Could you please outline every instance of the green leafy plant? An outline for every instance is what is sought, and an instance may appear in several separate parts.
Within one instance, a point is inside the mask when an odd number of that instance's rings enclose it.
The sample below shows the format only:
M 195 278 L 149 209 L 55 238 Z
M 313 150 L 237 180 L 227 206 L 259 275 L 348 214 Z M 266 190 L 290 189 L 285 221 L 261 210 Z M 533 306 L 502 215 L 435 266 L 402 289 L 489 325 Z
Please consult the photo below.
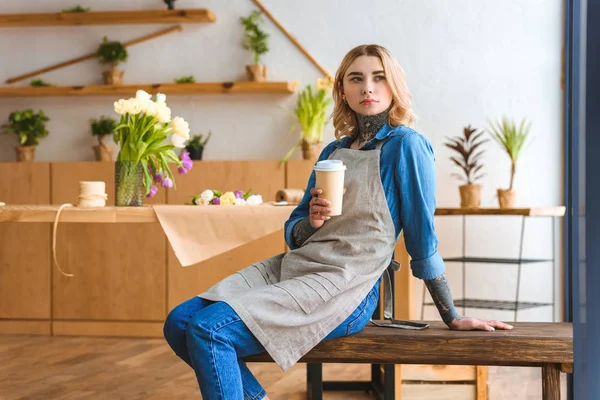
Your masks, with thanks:
M 98 119 L 91 119 L 90 122 L 92 135 L 97 137 L 100 144 L 103 144 L 103 139 L 107 136 L 114 134 L 117 125 L 117 121 L 111 117 L 102 116 Z
M 102 64 L 109 64 L 116 65 L 127 60 L 128 56 L 128 52 L 123 44 L 117 41 L 109 41 L 105 35 L 103 41 L 99 46 L 97 51 L 97 55 L 99 60 Z
M 199 149 L 205 147 L 209 140 L 213 132 L 209 131 L 206 137 L 205 139 L 203 135 L 204 134 L 194 135 L 193 135 L 191 139 L 187 142 L 186 147 L 188 149 L 198 150 Z
M 42 87 L 53 86 L 53 85 L 41 79 L 35 79 L 30 82 L 30 86 L 35 87 Z
M 490 131 L 489 132 L 491 136 L 507 154 L 511 160 L 511 173 L 509 190 L 512 190 L 513 186 L 514 178 L 516 171 L 516 165 L 521 152 L 530 132 L 531 124 L 527 123 L 525 119 L 522 120 L 518 126 L 515 122 L 503 116 L 500 122 L 492 122 L 488 120 L 490 127 Z
M 48 131 L 46 128 L 45 123 L 49 121 L 49 118 L 40 110 L 37 114 L 31 109 L 27 109 L 25 110 L 12 112 L 9 116 L 9 122 L 1 127 L 8 133 L 18 135 L 21 146 L 35 146 L 39 144 L 40 139 L 48 135 Z
M 174 5 L 175 0 L 163 0 L 164 2 L 164 3 L 169 7 L 167 8 L 171 10 L 175 8 Z
M 247 18 L 240 17 L 241 24 L 244 26 L 245 32 L 245 36 L 243 44 L 244 49 L 251 51 L 254 56 L 254 64 L 260 64 L 260 57 L 269 51 L 268 43 L 269 35 L 262 30 L 259 25 L 262 21 L 261 17 L 262 13 L 258 11 L 253 11 Z
M 286 163 L 293 153 L 305 142 L 311 145 L 317 144 L 323 142 L 323 132 L 327 122 L 327 110 L 332 101 L 330 95 L 331 83 L 330 79 L 318 80 L 317 90 L 313 90 L 312 86 L 308 85 L 299 95 L 297 101 L 297 105 L 294 111 L 297 123 L 292 126 L 291 132 L 299 125 L 301 130 L 299 140 L 285 156 L 281 162 L 282 165 Z
M 479 179 L 486 175 L 478 172 L 484 167 L 480 163 L 480 159 L 484 152 L 481 148 L 476 154 L 475 151 L 484 143 L 488 141 L 481 138 L 484 132 L 478 132 L 469 125 L 463 129 L 463 136 L 447 137 L 448 141 L 444 145 L 458 153 L 458 157 L 453 156 L 449 158 L 462 170 L 465 176 L 454 173 L 451 175 L 470 185 L 475 183 Z
M 89 7 L 85 8 L 80 5 L 78 5 L 76 6 L 71 8 L 63 9 L 62 12 L 65 13 L 82 13 L 91 11 L 91 8 Z
M 196 82 L 196 78 L 194 76 L 190 75 L 186 76 L 183 76 L 174 80 L 175 83 L 179 84 L 190 83 L 194 83 Z

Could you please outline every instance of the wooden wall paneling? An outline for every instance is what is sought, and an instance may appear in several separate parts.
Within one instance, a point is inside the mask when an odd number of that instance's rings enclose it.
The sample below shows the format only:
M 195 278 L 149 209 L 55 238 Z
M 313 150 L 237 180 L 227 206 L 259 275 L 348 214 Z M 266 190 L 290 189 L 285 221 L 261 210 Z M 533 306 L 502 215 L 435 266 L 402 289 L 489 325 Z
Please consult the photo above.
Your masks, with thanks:
M 50 225 L 46 223 L 21 224 L 17 223 L 5 223 L 0 225 L 0 319 L 30 319 L 38 321 L 4 321 L 0 326 L 0 333 L 48 333 L 50 314 Z M 0 163 L 0 201 L 10 204 L 48 204 L 50 196 L 50 163 L 24 162 Z
M 131 321 L 136 322 L 161 321 L 165 318 L 166 300 L 166 238 L 159 223 L 129 224 L 65 224 L 59 224 L 57 239 L 57 259 L 64 271 L 76 275 L 72 277 L 63 276 L 55 267 L 53 274 L 53 318 L 60 320 Z M 52 164 L 52 204 L 77 203 L 80 180 L 105 180 L 108 198 L 107 205 L 114 205 L 114 163 L 100 162 L 66 162 Z M 154 199 L 145 199 L 144 204 L 165 203 L 165 190 L 161 189 Z M 76 333 L 76 329 L 70 329 L 70 333 Z M 57 329 L 63 325 L 55 323 Z M 98 329 L 100 334 L 107 330 Z
M 190 202 L 192 197 L 207 189 L 216 189 L 222 191 L 247 190 L 251 187 L 253 193 L 262 195 L 264 202 L 274 200 L 276 192 L 284 187 L 284 168 L 276 161 L 252 160 L 254 161 L 195 161 L 192 170 L 185 175 L 176 177 L 177 189 L 167 192 L 168 204 L 182 204 Z M 170 310 L 180 303 L 202 292 L 223 278 L 253 263 L 285 251 L 283 233 L 284 229 L 220 255 L 188 267 L 182 267 L 170 246 L 168 250 L 168 309 Z M 198 235 L 203 234 L 202 227 L 198 227 Z
M 313 169 L 315 162 L 314 160 L 289 160 L 286 164 L 286 188 L 296 188 L 306 190 L 307 185 L 308 181 Z

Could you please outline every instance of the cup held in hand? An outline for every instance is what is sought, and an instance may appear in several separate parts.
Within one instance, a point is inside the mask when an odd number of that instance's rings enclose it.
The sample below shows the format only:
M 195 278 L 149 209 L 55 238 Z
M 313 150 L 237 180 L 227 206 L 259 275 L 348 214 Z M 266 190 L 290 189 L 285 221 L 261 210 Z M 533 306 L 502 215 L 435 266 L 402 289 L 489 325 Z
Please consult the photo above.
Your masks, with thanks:
M 331 202 L 330 208 L 331 212 L 325 215 L 332 216 L 342 215 L 342 209 L 344 189 L 344 178 L 346 167 L 341 160 L 324 160 L 316 163 L 314 169 L 316 177 L 316 186 L 322 190 L 322 193 L 319 197 L 327 200 Z

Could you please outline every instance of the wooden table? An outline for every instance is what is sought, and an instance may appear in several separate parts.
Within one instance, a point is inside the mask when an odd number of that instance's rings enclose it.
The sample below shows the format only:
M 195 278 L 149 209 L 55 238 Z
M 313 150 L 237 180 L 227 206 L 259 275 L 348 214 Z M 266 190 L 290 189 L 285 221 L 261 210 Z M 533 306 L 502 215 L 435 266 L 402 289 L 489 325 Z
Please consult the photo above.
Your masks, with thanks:
M 152 206 L 132 207 L 113 207 L 84 208 L 72 207 L 63 208 L 60 218 L 60 222 L 77 223 L 157 223 L 158 221 L 156 214 Z M 0 222 L 34 222 L 38 223 L 42 222 L 53 223 L 59 207 L 58 205 L 6 205 L 0 207 Z

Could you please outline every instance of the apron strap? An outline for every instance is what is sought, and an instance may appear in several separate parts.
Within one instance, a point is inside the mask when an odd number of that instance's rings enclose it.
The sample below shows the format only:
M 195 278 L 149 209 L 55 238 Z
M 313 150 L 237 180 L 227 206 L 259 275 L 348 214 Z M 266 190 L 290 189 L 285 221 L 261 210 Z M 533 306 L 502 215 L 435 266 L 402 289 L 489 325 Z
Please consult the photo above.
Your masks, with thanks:
M 420 330 L 428 328 L 430 324 L 394 319 L 394 302 L 393 289 L 391 281 L 390 270 L 391 269 L 395 272 L 399 271 L 400 265 L 397 261 L 392 258 L 390 266 L 385 270 L 384 279 L 384 320 L 391 322 L 387 323 L 382 323 L 376 322 L 371 318 L 370 322 L 377 326 L 382 327 L 402 329 L 407 329 Z

